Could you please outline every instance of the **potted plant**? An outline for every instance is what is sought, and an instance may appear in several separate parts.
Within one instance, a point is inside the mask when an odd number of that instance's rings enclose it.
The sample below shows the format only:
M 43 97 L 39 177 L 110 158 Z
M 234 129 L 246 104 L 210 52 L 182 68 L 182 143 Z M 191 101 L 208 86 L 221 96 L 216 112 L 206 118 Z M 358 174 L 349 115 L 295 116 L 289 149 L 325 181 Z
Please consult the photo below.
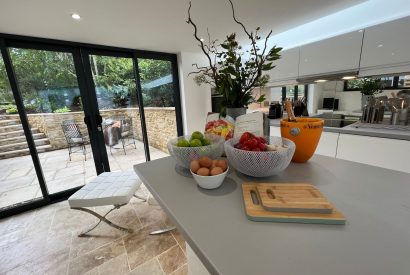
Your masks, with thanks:
M 205 83 L 210 84 L 218 93 L 222 95 L 221 106 L 221 115 L 224 116 L 227 114 L 235 118 L 239 115 L 246 113 L 246 107 L 250 104 L 255 102 L 262 103 L 266 97 L 262 95 L 256 98 L 251 91 L 256 87 L 262 87 L 267 84 L 269 80 L 269 76 L 263 73 L 274 68 L 273 61 L 280 58 L 279 52 L 283 49 L 282 48 L 274 46 L 268 50 L 267 42 L 273 31 L 270 31 L 263 41 L 259 35 L 260 27 L 251 32 L 236 18 L 233 3 L 229 0 L 232 10 L 233 20 L 240 25 L 250 42 L 249 47 L 244 47 L 239 44 L 236 37 L 236 33 L 229 34 L 221 44 L 216 40 L 212 40 L 209 32 L 207 42 L 199 37 L 197 25 L 193 21 L 190 14 L 191 6 L 191 2 L 189 3 L 187 23 L 193 26 L 194 30 L 194 38 L 199 42 L 199 46 L 209 62 L 207 66 L 198 66 L 198 64 L 192 64 L 198 70 L 190 73 L 196 75 L 195 80 L 198 85 Z
M 358 86 L 362 95 L 361 104 L 362 108 L 366 105 L 367 105 L 370 99 L 373 98 L 375 94 L 378 94 L 382 92 L 382 85 L 380 79 L 367 78 L 363 78 L 358 80 L 359 81 Z

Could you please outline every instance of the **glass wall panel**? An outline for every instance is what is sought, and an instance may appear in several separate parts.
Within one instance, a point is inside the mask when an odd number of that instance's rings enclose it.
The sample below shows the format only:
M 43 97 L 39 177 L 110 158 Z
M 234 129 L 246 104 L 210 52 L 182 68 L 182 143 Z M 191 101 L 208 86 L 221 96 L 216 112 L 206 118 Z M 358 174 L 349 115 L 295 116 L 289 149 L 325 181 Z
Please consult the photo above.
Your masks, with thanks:
M 87 179 L 95 175 L 95 169 L 89 144 L 87 128 L 83 121 L 84 115 L 72 53 L 64 52 L 13 48 L 9 50 L 29 123 L 35 140 L 36 148 L 38 152 L 49 193 L 55 193 L 83 185 Z
M 150 150 L 151 159 L 161 158 L 168 154 L 167 143 L 169 139 L 177 136 L 177 129 L 174 97 L 176 92 L 175 87 L 173 82 L 172 63 L 166 60 L 150 59 L 138 59 L 138 64 L 141 84 L 145 118 L 149 144 L 154 150 Z
M 39 185 L 25 135 L 22 127 L 13 95 L 10 87 L 2 57 L 0 56 L 0 210 L 4 208 L 42 198 L 42 194 Z M 36 143 L 41 143 L 45 136 L 44 134 L 39 132 L 37 128 L 32 128 L 33 136 Z
M 103 119 L 102 125 L 105 144 L 107 148 L 109 163 L 111 171 L 129 171 L 133 169 L 133 165 L 146 161 L 145 152 L 142 135 L 140 115 L 136 91 L 136 82 L 134 74 L 133 59 L 129 58 L 95 55 L 90 55 L 90 63 L 98 104 L 100 114 Z

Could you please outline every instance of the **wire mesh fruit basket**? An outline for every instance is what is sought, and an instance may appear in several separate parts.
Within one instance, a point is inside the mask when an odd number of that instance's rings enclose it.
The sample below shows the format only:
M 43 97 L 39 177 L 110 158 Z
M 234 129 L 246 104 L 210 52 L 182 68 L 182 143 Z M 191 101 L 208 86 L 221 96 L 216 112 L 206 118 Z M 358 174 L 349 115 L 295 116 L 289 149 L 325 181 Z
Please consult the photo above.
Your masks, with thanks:
M 189 141 L 192 135 L 187 135 L 175 138 L 169 140 L 167 144 L 168 150 L 171 155 L 174 159 L 177 164 L 178 165 L 188 169 L 192 160 L 196 160 L 202 157 L 208 157 L 212 159 L 217 159 L 223 154 L 224 144 L 225 139 L 220 136 L 209 134 L 205 134 L 205 137 L 211 141 L 211 145 L 196 147 L 180 147 L 176 146 L 179 140 L 184 138 Z
M 278 137 L 265 137 L 270 145 L 277 145 L 278 149 L 275 151 L 248 151 L 235 148 L 233 146 L 239 142 L 239 138 L 234 138 L 225 142 L 224 146 L 226 155 L 231 166 L 240 172 L 247 175 L 255 177 L 268 177 L 277 174 L 287 168 L 295 152 L 295 144 L 289 139 Z

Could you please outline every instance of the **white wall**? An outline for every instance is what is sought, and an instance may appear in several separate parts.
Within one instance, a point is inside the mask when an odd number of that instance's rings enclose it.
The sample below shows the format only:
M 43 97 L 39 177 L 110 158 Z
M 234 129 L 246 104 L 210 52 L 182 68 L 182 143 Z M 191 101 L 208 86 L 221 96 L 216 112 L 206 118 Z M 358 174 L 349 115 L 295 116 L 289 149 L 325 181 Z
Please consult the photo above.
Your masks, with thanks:
M 275 101 L 282 102 L 282 87 L 274 87 L 270 88 L 270 101 Z
M 196 70 L 191 64 L 196 63 L 206 65 L 206 60 L 204 54 L 186 52 L 182 52 L 178 54 L 179 75 L 180 79 L 181 100 L 183 121 L 184 130 L 184 134 L 191 134 L 192 132 L 197 130 L 203 132 L 204 130 L 207 113 L 211 111 L 211 91 L 209 85 L 204 85 L 198 86 L 194 81 L 192 75 L 188 76 L 189 73 Z
M 317 89 L 316 84 L 309 84 L 308 89 L 308 96 L 307 101 L 308 107 L 307 105 L 308 112 L 309 114 L 313 114 L 317 113 L 319 106 L 321 106 L 320 100 L 321 96 L 321 92 Z

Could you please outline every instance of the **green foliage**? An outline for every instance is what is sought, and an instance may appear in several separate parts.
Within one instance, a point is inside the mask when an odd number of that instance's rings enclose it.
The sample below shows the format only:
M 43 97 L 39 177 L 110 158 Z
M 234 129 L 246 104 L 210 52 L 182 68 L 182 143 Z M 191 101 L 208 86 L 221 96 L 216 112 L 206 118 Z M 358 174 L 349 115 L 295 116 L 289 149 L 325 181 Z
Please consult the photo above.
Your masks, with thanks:
M 252 90 L 256 87 L 263 87 L 269 82 L 269 75 L 263 73 L 274 68 L 273 62 L 280 58 L 280 52 L 283 48 L 274 46 L 268 50 L 267 43 L 268 39 L 272 33 L 271 30 L 263 41 L 259 35 L 260 27 L 251 32 L 236 18 L 233 3 L 229 0 L 231 5 L 233 18 L 236 23 L 241 26 L 248 38 L 250 43 L 246 47 L 240 46 L 237 40 L 236 33 L 229 34 L 221 44 L 216 40 L 211 40 L 209 33 L 207 43 L 197 35 L 198 28 L 191 18 L 190 10 L 191 8 L 191 2 L 188 11 L 188 19 L 187 23 L 194 27 L 194 37 L 199 43 L 200 48 L 207 58 L 208 62 L 208 66 L 199 66 L 195 64 L 197 71 L 190 73 L 196 75 L 194 79 L 198 85 L 205 83 L 209 84 L 214 87 L 216 91 L 222 95 L 221 108 L 221 113 L 224 117 L 226 113 L 226 108 L 236 108 L 245 107 L 254 102 L 263 102 L 265 99 L 264 95 L 257 98 L 253 96 Z M 260 49 L 259 45 L 263 45 Z
M 374 95 L 382 92 L 382 89 L 383 87 L 380 79 L 366 78 L 361 78 L 363 79 L 358 79 L 358 87 L 363 95 Z
M 68 53 L 38 50 L 9 48 L 11 58 L 25 106 L 30 105 L 28 113 L 45 112 L 52 112 L 65 106 L 67 97 L 60 91 L 67 89 L 72 90 L 78 87 L 78 83 L 72 55 Z M 90 62 L 96 88 L 103 87 L 107 97 L 116 105 L 121 105 L 127 102 L 125 97 L 131 100 L 131 106 L 137 106 L 136 93 L 136 84 L 134 73 L 133 60 L 129 58 L 115 58 L 107 56 L 90 56 Z M 172 74 L 171 62 L 166 60 L 138 59 L 141 84 L 146 84 Z M 173 106 L 174 87 L 172 83 L 142 90 L 148 100 L 144 106 Z M 2 58 L 0 56 L 0 102 L 14 102 Z M 71 109 L 76 110 L 83 110 L 80 96 L 73 98 Z
M 18 112 L 17 108 L 15 107 L 17 106 L 11 106 L 7 108 L 6 111 L 7 114 L 17 114 Z
M 58 109 L 57 109 L 52 112 L 57 113 L 65 113 L 70 112 L 70 110 L 66 105 L 65 107 Z
M 41 107 L 37 104 L 25 104 L 24 106 L 26 113 L 40 113 L 41 111 Z
M 126 105 L 129 97 L 130 95 L 128 91 L 128 88 L 123 86 L 118 85 L 114 85 L 111 89 L 112 94 L 113 92 L 112 99 L 113 103 L 117 106 L 120 107 Z

